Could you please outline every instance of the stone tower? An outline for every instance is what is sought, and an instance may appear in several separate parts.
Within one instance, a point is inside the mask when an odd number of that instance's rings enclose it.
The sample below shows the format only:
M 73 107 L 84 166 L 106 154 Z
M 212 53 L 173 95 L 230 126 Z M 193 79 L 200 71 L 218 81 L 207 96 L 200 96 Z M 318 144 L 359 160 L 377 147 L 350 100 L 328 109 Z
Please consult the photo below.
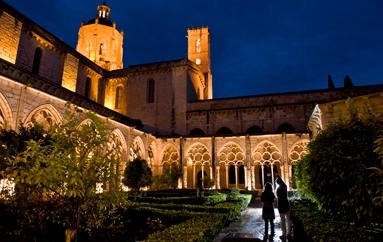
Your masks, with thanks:
M 86 23 L 83 21 L 78 33 L 78 42 L 76 48 L 76 50 L 100 66 L 107 70 L 123 69 L 123 64 L 122 60 L 123 56 L 123 31 L 118 31 L 116 28 L 116 23 L 110 20 L 110 9 L 105 2 L 97 7 L 97 14 L 95 18 L 90 20 Z
M 200 28 L 196 28 L 188 29 L 188 59 L 192 61 L 198 65 L 200 69 L 203 73 L 205 78 L 205 87 L 203 95 L 203 99 L 212 99 L 213 95 L 212 78 L 210 61 L 210 33 L 208 27 L 204 27 Z

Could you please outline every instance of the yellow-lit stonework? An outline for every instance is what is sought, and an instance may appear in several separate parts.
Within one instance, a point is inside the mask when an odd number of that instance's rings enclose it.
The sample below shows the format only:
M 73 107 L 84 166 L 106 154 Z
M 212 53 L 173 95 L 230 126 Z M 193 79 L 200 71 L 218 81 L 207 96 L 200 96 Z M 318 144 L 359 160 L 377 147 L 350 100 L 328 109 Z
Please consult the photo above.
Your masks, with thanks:
M 70 109 L 81 114 L 83 109 L 93 110 L 108 124 L 110 145 L 120 148 L 121 158 L 118 170 L 122 172 L 127 162 L 138 156 L 147 160 L 155 176 L 162 173 L 164 167 L 175 162 L 183 168 L 184 175 L 179 184 L 179 188 L 195 188 L 201 184 L 201 178 L 205 176 L 214 180 L 216 189 L 229 189 L 234 187 L 251 190 L 261 190 L 264 183 L 273 180 L 275 170 L 287 181 L 291 181 L 294 165 L 307 151 L 307 145 L 316 134 L 318 127 L 324 128 L 332 119 L 330 106 L 343 102 L 349 97 L 371 99 L 381 106 L 382 101 L 383 85 L 328 89 L 220 99 L 214 99 L 210 52 L 210 31 L 207 27 L 187 29 L 188 56 L 182 59 L 135 65 L 123 69 L 123 32 L 116 30 L 116 23 L 110 20 L 110 8 L 104 4 L 98 6 L 96 18 L 85 23 L 80 28 L 76 50 L 70 47 L 26 17 L 4 1 L 0 1 L 0 108 L 0 129 L 16 129 L 20 124 L 27 125 L 33 119 L 46 126 L 61 122 L 66 111 Z M 289 190 L 294 188 L 288 182 Z

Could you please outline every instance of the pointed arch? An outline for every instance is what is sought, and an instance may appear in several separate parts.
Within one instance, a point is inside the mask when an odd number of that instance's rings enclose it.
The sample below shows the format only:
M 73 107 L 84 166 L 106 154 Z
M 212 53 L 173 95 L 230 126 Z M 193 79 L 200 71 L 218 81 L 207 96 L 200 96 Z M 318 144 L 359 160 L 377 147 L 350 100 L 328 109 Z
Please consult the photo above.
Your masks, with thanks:
M 308 153 L 308 151 L 307 146 L 310 141 L 307 139 L 300 139 L 302 140 L 298 140 L 291 148 L 289 152 L 289 177 L 291 177 L 291 187 L 292 189 L 296 189 L 297 187 L 294 177 L 294 166 L 296 162 L 300 162 L 299 161 L 302 157 Z
M 186 167 L 186 172 L 184 172 L 184 179 L 185 185 L 189 184 L 188 188 L 194 188 L 195 185 L 199 188 L 203 188 L 203 179 L 206 177 L 213 180 L 213 173 L 211 161 L 211 154 L 209 150 L 206 145 L 205 145 L 200 142 L 197 142 L 192 144 L 185 152 L 186 163 L 184 167 Z
M 24 125 L 27 126 L 32 124 L 32 120 L 38 123 L 44 127 L 46 129 L 50 128 L 52 125 L 57 124 L 61 124 L 63 120 L 62 116 L 54 106 L 50 104 L 45 104 L 39 106 L 30 112 L 27 116 L 24 122 Z
M 178 149 L 172 144 L 167 144 L 162 151 L 161 154 L 162 159 L 161 160 L 161 164 L 163 165 L 166 163 L 170 164 L 169 165 L 174 162 L 178 162 L 179 164 L 180 158 L 180 157 Z
M 0 92 L 0 130 L 3 129 L 15 129 L 14 124 L 14 122 L 11 108 L 8 101 L 4 95 Z
M 207 147 L 203 144 L 199 142 L 197 142 L 195 143 L 187 149 L 186 154 L 187 159 L 186 157 L 188 163 L 197 164 L 210 164 L 211 160 L 211 155 Z
M 142 140 L 139 136 L 136 136 L 133 140 L 130 146 L 129 153 L 129 161 L 133 161 L 135 159 L 139 157 L 143 159 L 144 157 L 143 155 L 145 150 L 143 141 Z
M 275 180 L 274 173 L 277 172 L 279 173 L 282 160 L 282 153 L 280 149 L 273 143 L 269 141 L 263 141 L 257 145 L 253 151 L 252 156 L 253 165 L 254 187 L 257 189 L 263 189 L 265 183 L 270 182 L 274 186 Z
M 300 160 L 303 156 L 307 154 L 308 152 L 307 146 L 310 141 L 307 139 L 302 139 L 300 140 L 299 140 L 291 146 L 290 150 L 289 151 L 289 161 L 290 163 L 294 163 Z
M 115 129 L 110 133 L 109 138 L 109 140 L 114 142 L 117 144 L 121 147 L 122 161 L 127 161 L 128 154 L 127 153 L 127 143 L 123 134 L 121 130 L 119 129 Z
M 254 163 L 258 163 L 262 164 L 268 161 L 272 164 L 278 162 L 280 163 L 282 159 L 282 153 L 278 147 L 273 143 L 269 141 L 263 141 L 257 145 L 253 151 L 252 155 L 252 159 Z
M 237 143 L 230 141 L 229 142 L 222 146 L 217 153 L 218 155 L 218 159 L 219 163 L 232 164 L 236 164 L 239 162 L 244 162 L 245 158 L 245 153 L 242 149 Z
M 218 154 L 219 176 L 217 177 L 217 181 L 219 178 L 219 187 L 231 188 L 234 187 L 240 187 L 245 188 L 246 179 L 245 166 L 244 168 L 245 162 L 245 158 L 246 156 L 243 150 L 237 143 L 230 141 L 224 145 L 219 149 L 217 153 Z
M 112 181 L 116 183 L 117 187 L 121 186 L 124 191 L 127 188 L 123 186 L 121 180 L 123 176 L 125 167 L 126 167 L 126 149 L 127 151 L 126 143 L 124 137 L 119 129 L 115 129 L 109 134 L 108 141 L 108 149 L 115 151 L 111 154 L 114 159 L 117 159 L 117 163 L 115 169 L 116 173 L 117 173 L 119 178 L 115 181 Z
M 157 160 L 158 154 L 157 147 L 154 141 L 152 141 L 149 146 L 148 151 L 148 165 L 151 167 L 157 167 L 161 164 L 158 164 L 158 158 Z

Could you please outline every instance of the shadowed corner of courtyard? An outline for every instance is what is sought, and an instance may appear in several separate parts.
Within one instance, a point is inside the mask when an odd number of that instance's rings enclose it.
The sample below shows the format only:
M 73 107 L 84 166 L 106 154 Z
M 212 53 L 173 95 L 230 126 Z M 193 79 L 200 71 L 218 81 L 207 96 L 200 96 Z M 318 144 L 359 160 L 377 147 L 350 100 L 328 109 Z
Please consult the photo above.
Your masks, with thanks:
M 275 218 L 274 222 L 275 228 L 275 232 L 274 236 L 268 236 L 264 241 L 265 226 L 264 221 L 262 218 L 262 203 L 258 195 L 249 205 L 247 209 L 240 214 L 237 219 L 230 223 L 229 225 L 222 229 L 218 236 L 212 242 L 217 242 L 252 241 L 256 242 L 256 241 L 279 242 L 291 241 L 293 240 L 280 239 L 282 232 L 279 214 L 277 209 L 275 209 Z M 270 229 L 267 234 L 270 235 Z

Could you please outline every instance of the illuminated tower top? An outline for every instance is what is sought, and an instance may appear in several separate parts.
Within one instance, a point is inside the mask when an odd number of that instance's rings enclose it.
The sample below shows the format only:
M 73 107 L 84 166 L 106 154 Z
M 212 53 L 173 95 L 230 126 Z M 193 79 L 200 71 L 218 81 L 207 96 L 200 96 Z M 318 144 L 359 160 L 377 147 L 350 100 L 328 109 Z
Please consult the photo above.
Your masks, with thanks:
M 76 50 L 103 68 L 108 70 L 123 69 L 123 64 L 122 60 L 123 54 L 123 31 L 118 31 L 116 28 L 116 23 L 110 20 L 110 9 L 105 2 L 97 7 L 97 13 L 95 18 L 90 20 L 86 23 L 83 21 L 79 30 L 78 37 L 78 42 L 76 48 Z
M 205 77 L 205 88 L 204 93 L 202 99 L 213 99 L 212 75 L 211 70 L 210 47 L 210 32 L 208 27 L 203 27 L 199 28 L 193 28 L 187 30 L 188 34 L 187 36 L 188 40 L 188 59 L 196 63 L 199 67 Z

